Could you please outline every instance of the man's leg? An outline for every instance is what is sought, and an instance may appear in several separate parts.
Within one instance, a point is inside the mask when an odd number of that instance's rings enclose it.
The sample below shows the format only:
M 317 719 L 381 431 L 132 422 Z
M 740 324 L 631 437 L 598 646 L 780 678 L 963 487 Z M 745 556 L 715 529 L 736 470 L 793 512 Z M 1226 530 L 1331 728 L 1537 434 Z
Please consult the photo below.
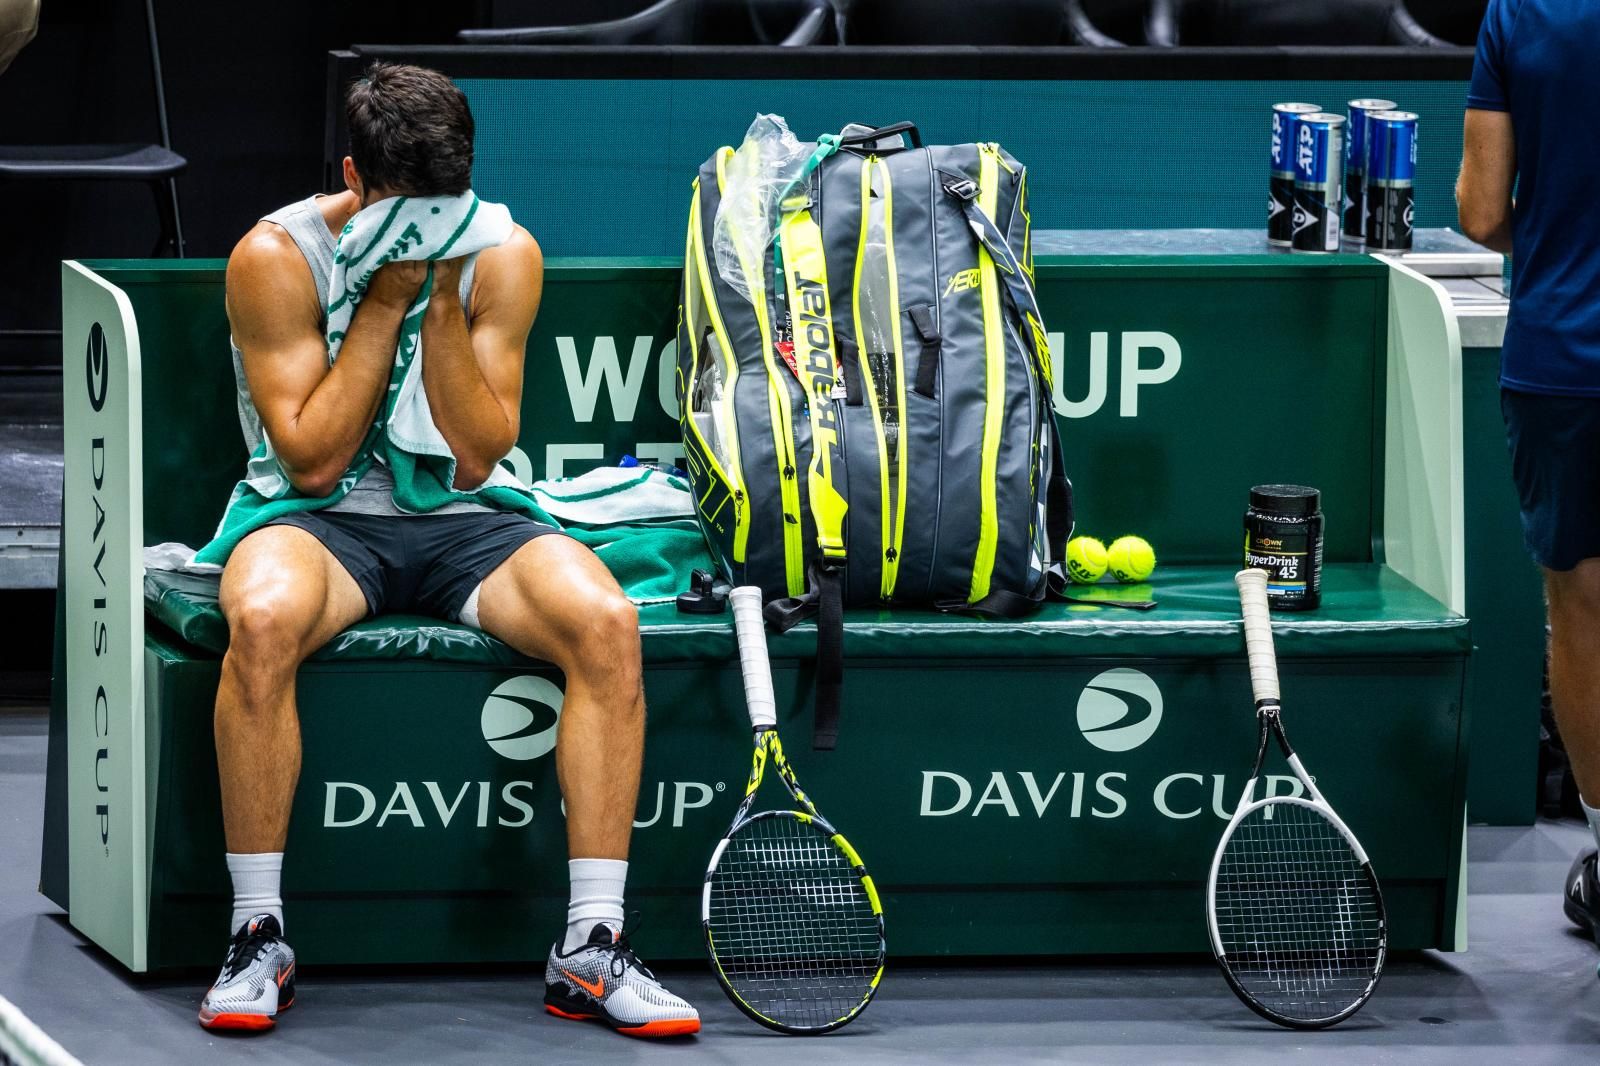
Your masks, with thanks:
M 482 582 L 477 614 L 483 629 L 525 654 L 551 662 L 565 673 L 566 685 L 556 751 L 557 772 L 566 806 L 569 853 L 572 857 L 626 860 L 637 801 L 645 719 L 637 612 L 594 553 L 564 536 L 544 536 L 528 542 Z
M 214 723 L 226 842 L 230 854 L 282 852 L 301 760 L 299 727 L 295 701 L 295 678 L 298 667 L 309 654 L 367 613 L 367 601 L 354 579 L 312 533 L 292 526 L 271 526 L 248 535 L 233 552 L 222 576 L 220 605 L 229 625 L 230 641 L 222 666 Z
M 220 603 L 230 628 L 230 645 L 223 661 L 214 720 L 228 865 L 234 888 L 233 940 L 221 974 L 202 1001 L 200 1021 L 207 1029 L 271 1029 L 277 1012 L 293 1003 L 295 960 L 284 940 L 280 883 L 282 856 L 301 756 L 294 687 L 297 668 L 306 656 L 367 612 L 367 600 L 354 579 L 317 538 L 300 527 L 272 526 L 248 535 L 233 552 L 222 577 Z
M 626 860 L 636 806 L 643 749 L 645 716 L 637 611 L 593 552 L 566 537 L 547 535 L 527 542 L 481 582 L 476 618 L 481 627 L 525 654 L 550 661 L 564 671 L 566 684 L 556 751 L 558 776 L 566 806 L 572 892 L 566 935 L 553 948 L 547 968 L 546 1008 L 550 1013 L 577 1020 L 596 1020 L 634 1036 L 676 1036 L 698 1032 L 699 1018 L 693 1007 L 666 990 L 639 964 L 621 936 Z
M 1586 559 L 1569 571 L 1544 571 L 1550 622 L 1550 687 L 1553 707 L 1562 738 L 1598 844 L 1600 836 L 1600 754 L 1600 559 Z

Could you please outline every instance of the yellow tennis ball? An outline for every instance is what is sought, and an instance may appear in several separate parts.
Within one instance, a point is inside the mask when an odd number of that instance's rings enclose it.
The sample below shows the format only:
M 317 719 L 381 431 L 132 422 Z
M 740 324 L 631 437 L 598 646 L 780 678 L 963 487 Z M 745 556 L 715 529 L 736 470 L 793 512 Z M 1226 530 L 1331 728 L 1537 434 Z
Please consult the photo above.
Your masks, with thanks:
M 1126 583 L 1142 582 L 1149 578 L 1156 566 L 1156 555 L 1149 543 L 1140 537 L 1130 535 L 1117 538 L 1107 550 L 1107 561 L 1109 569 L 1118 581 Z
M 1090 584 L 1099 580 L 1105 573 L 1108 565 L 1107 550 L 1104 544 L 1096 538 L 1085 536 L 1078 536 L 1069 541 L 1066 551 L 1066 568 L 1071 581 L 1081 584 Z

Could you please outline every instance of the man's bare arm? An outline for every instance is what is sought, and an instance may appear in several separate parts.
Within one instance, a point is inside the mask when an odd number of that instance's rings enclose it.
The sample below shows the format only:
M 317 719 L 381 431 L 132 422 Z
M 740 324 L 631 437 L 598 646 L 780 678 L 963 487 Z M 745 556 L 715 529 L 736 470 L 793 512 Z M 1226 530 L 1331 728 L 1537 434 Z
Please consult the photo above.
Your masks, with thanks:
M 328 367 L 326 342 L 320 327 L 322 294 L 318 293 L 300 252 L 282 228 L 261 222 L 234 249 L 227 270 L 226 302 L 233 337 L 241 352 L 251 396 L 277 457 L 294 486 L 306 495 L 327 496 L 349 465 L 377 415 L 393 367 L 400 323 L 423 277 L 422 264 L 390 264 L 379 271 L 355 315 L 335 366 Z
M 507 242 L 478 254 L 473 289 L 473 314 L 470 332 L 458 298 L 460 260 L 436 265 L 435 289 L 422 326 L 424 383 L 434 420 L 458 461 L 454 488 L 468 490 L 480 486 L 515 444 L 519 430 L 524 357 L 528 333 L 537 312 L 542 291 L 543 263 L 538 244 L 519 226 Z
M 1516 157 L 1511 116 L 1507 112 L 1468 109 L 1465 114 L 1463 162 L 1456 190 L 1460 228 L 1471 239 L 1496 251 L 1509 254 L 1512 250 L 1511 222 L 1512 214 L 1512 191 L 1516 175 Z

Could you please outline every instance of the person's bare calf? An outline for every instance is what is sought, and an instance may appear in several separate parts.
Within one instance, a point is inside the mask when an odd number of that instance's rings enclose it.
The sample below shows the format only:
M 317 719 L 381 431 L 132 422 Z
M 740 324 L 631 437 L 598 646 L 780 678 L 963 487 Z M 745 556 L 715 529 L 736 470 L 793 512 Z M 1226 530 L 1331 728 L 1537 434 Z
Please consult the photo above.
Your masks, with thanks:
M 1570 571 L 1544 571 L 1551 629 L 1550 648 L 1550 685 L 1553 708 L 1583 801 L 1592 809 L 1600 805 L 1600 559 L 1587 559 Z

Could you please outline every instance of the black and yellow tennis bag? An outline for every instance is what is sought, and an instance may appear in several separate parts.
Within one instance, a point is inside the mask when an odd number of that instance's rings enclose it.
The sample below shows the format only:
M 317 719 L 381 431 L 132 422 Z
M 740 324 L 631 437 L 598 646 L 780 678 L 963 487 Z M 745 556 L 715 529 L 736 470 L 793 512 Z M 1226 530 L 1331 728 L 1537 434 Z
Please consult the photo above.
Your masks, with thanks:
M 739 151 L 723 147 L 700 168 L 690 209 L 677 357 L 681 428 L 701 525 L 725 579 L 763 588 L 769 622 L 780 630 L 816 610 L 819 632 L 816 745 L 830 748 L 836 735 L 842 606 L 895 603 L 1018 617 L 1041 603 L 1072 527 L 1071 487 L 1064 475 L 1051 403 L 1051 370 L 1045 330 L 1034 295 L 1025 167 L 994 143 L 923 147 L 914 126 L 853 127 L 811 143 L 796 142 L 779 119 L 761 116 Z

